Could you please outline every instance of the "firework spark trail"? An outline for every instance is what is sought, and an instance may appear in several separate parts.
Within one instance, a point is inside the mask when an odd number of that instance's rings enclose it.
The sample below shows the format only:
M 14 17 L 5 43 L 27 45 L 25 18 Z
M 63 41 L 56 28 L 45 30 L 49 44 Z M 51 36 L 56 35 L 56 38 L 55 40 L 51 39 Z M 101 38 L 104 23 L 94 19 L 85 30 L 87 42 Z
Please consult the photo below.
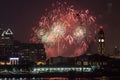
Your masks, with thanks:
M 51 57 L 57 56 L 58 42 L 59 41 L 60 54 L 59 56 L 66 56 L 69 57 L 74 56 L 78 56 L 82 54 L 86 51 L 88 47 L 90 42 L 94 40 L 95 35 L 97 31 L 97 28 L 95 24 L 95 17 L 91 15 L 90 14 L 89 10 L 80 10 L 76 8 L 72 5 L 70 5 L 66 2 L 62 2 L 58 1 L 56 3 L 52 4 L 52 9 L 49 11 L 48 12 L 46 8 L 46 12 L 47 11 L 45 15 L 41 17 L 41 18 L 38 24 L 39 24 L 39 26 L 33 27 L 33 33 L 31 41 L 34 42 L 39 43 L 41 42 L 45 44 L 46 52 L 48 58 Z

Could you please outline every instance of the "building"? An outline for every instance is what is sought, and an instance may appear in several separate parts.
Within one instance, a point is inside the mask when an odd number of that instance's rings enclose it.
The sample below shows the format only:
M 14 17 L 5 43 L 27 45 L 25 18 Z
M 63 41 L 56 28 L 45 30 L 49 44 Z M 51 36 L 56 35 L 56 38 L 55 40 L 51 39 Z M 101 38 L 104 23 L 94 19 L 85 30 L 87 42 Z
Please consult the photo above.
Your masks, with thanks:
M 18 53 L 20 57 L 20 63 L 23 64 L 23 63 L 25 64 L 32 63 L 30 62 L 35 63 L 38 65 L 41 65 L 46 64 L 46 58 L 45 49 L 43 44 L 39 44 L 29 43 L 23 43 L 19 44 L 19 45 L 18 49 L 15 50 L 19 50 Z
M 3 64 L 10 64 L 9 63 L 9 57 L 13 52 L 12 53 L 14 40 L 13 37 L 13 33 L 9 27 L 7 30 L 4 30 L 0 29 L 0 58 Z M 5 62 L 6 63 L 4 63 L 4 62 Z
M 91 53 L 87 53 L 85 54 L 84 54 L 75 58 L 75 64 L 81 66 L 93 66 L 98 67 L 103 66 L 108 64 L 107 60 L 110 59 L 108 57 L 101 55 L 100 55 L 96 53 L 96 54 Z
M 68 66 L 75 65 L 75 61 L 74 57 L 65 57 L 60 56 L 56 57 L 52 57 L 47 60 L 47 64 L 50 65 L 52 65 L 57 66 L 55 65 L 60 66 Z
M 100 29 L 98 33 L 98 50 L 99 54 L 104 55 L 105 55 L 105 37 L 103 29 L 103 26 L 100 26 Z
M 29 64 L 34 63 L 38 65 L 42 65 L 46 64 L 46 58 L 45 49 L 43 44 L 27 43 L 22 43 L 18 41 L 15 40 L 13 36 L 13 32 L 9 28 L 5 31 L 0 28 L 0 65 L 25 65 Z
M 9 27 L 6 31 L 4 29 L 4 32 L 1 28 L 0 31 L 0 45 L 12 45 L 14 40 L 13 35 L 13 33 Z

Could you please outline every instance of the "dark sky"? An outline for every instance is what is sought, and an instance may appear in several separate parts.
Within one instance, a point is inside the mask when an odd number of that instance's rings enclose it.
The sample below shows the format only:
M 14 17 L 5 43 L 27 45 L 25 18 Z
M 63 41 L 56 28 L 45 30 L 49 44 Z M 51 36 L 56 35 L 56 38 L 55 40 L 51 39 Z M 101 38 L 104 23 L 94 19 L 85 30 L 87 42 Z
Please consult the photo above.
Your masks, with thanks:
M 30 35 L 32 31 L 32 27 L 36 25 L 42 15 L 44 15 L 44 12 L 46 8 L 50 7 L 52 3 L 56 1 L 57 0 L 0 0 L 0 27 L 4 28 L 2 29 L 8 29 L 6 28 L 10 27 L 14 33 L 15 39 L 16 39 L 23 42 L 28 42 L 30 38 Z M 91 9 L 89 10 L 96 14 L 94 15 L 97 16 L 97 23 L 104 26 L 104 28 L 106 39 L 106 49 L 108 53 L 112 53 L 114 47 L 116 44 L 119 48 L 120 46 L 120 11 L 119 7 L 120 5 L 119 0 L 67 0 L 74 3 L 77 3 L 78 6 L 79 4 L 81 8 L 86 9 Z

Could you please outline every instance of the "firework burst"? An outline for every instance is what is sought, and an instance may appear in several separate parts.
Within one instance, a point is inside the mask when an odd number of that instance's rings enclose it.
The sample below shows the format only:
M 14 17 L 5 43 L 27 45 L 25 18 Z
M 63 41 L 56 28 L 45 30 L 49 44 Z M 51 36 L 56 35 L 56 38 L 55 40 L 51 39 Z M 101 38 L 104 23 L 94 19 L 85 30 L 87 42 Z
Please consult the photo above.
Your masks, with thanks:
M 63 2 L 57 1 L 56 3 L 52 4 L 52 9 L 49 11 L 48 12 L 46 8 L 46 14 L 43 16 L 41 18 L 38 24 L 39 24 L 38 26 L 34 27 L 33 28 L 32 38 L 31 41 L 34 42 L 41 43 L 41 42 L 45 44 L 46 52 L 48 59 L 49 57 L 60 56 L 68 56 L 66 57 L 78 56 L 84 53 L 87 49 L 90 42 L 94 40 L 95 35 L 97 31 L 97 27 L 95 23 L 95 17 L 91 15 L 90 14 L 89 10 L 80 10 L 79 8 L 75 7 L 74 6 L 67 3 L 68 2 Z M 58 53 L 58 47 L 59 49 L 59 56 Z

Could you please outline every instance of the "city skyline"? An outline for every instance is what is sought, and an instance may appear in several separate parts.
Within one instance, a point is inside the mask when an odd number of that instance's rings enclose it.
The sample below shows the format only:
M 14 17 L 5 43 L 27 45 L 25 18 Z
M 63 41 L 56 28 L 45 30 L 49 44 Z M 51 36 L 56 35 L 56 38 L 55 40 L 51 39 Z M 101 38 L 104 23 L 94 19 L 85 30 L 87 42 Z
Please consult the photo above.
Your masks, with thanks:
M 31 30 L 33 26 L 36 26 L 36 23 L 37 25 L 40 18 L 44 13 L 46 8 L 50 7 L 53 2 L 57 0 L 47 1 L 13 1 L 8 1 L 4 0 L 6 1 L 1 1 L 0 6 L 1 7 L 0 9 L 2 10 L 0 14 L 1 19 L 0 20 L 1 28 L 5 29 L 9 27 L 13 30 L 15 38 L 15 39 L 19 40 L 23 42 L 28 42 L 30 38 L 30 34 L 32 33 L 32 30 Z M 93 2 L 91 1 L 93 3 L 88 3 L 91 2 L 86 0 L 84 1 L 76 0 L 76 1 L 72 3 L 79 3 L 77 4 L 84 9 L 89 9 L 95 13 L 95 14 L 98 18 L 98 23 L 99 25 L 103 25 L 104 27 L 105 34 L 105 38 L 106 42 L 105 41 L 106 48 L 106 52 L 108 53 L 112 53 L 112 48 L 113 50 L 114 46 L 118 46 L 119 49 L 120 45 L 119 39 L 120 41 L 119 34 L 120 34 L 119 29 L 120 24 L 119 23 L 119 15 L 118 6 L 117 2 L 116 2 L 112 0 L 107 0 L 105 1 L 101 0 L 97 1 L 93 0 Z M 70 1 L 72 2 L 72 0 L 68 0 Z M 96 6 L 98 7 L 95 7 Z

